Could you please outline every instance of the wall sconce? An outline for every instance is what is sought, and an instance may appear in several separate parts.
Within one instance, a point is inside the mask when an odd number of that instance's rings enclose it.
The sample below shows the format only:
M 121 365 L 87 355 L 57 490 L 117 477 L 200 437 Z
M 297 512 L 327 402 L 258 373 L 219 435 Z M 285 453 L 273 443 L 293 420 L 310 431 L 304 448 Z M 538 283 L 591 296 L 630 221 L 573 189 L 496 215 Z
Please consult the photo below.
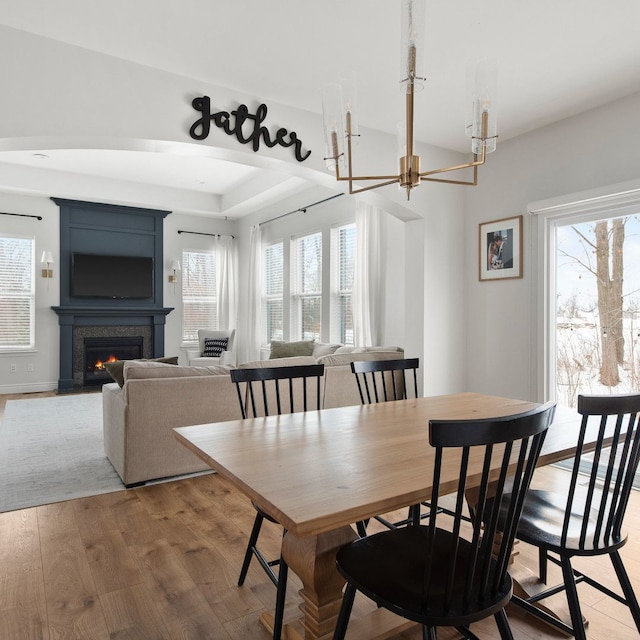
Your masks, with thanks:
M 175 292 L 177 280 L 177 273 L 181 270 L 181 266 L 179 260 L 173 260 L 170 267 L 171 271 L 168 277 L 168 282 L 174 285 L 174 292 Z
M 52 252 L 50 251 L 43 251 L 41 258 L 41 264 L 44 265 L 46 264 L 46 268 L 42 267 L 41 274 L 42 278 L 48 279 L 53 278 L 53 270 L 51 266 L 54 262 Z

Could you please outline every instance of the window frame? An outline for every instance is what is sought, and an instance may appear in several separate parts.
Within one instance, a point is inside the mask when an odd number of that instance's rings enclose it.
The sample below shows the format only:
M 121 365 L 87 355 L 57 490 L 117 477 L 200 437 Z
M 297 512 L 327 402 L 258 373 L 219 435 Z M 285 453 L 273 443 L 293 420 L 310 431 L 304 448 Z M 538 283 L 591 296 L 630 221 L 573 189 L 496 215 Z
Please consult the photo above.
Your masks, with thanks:
M 182 253 L 181 280 L 181 296 L 182 306 L 181 329 L 181 343 L 188 346 L 198 344 L 197 329 L 205 329 L 218 330 L 218 313 L 217 288 L 218 286 L 216 268 L 216 253 L 214 249 L 203 249 L 183 248 Z M 205 255 L 211 260 L 213 271 L 213 293 L 205 296 L 186 295 L 185 291 L 185 287 L 188 283 L 188 274 L 190 269 L 188 256 L 192 254 L 198 254 Z M 196 301 L 202 299 L 205 304 L 209 300 L 212 304 L 212 311 L 207 314 L 207 322 L 201 326 L 195 327 L 193 337 L 187 335 L 186 326 L 186 317 L 187 301 L 192 300 Z
M 570 224 L 572 220 L 583 222 L 592 222 L 600 219 L 636 215 L 640 209 L 640 180 L 572 194 L 548 200 L 531 203 L 527 208 L 532 219 L 531 228 L 534 283 L 532 287 L 532 308 L 540 310 L 532 324 L 532 363 L 534 370 L 531 378 L 532 396 L 540 402 L 556 400 L 556 307 L 556 231 L 557 227 Z
M 347 339 L 346 333 L 348 324 L 345 320 L 345 300 L 349 300 L 349 312 L 352 317 L 353 284 L 353 276 L 355 269 L 355 253 L 357 230 L 355 222 L 336 225 L 332 228 L 332 243 L 331 248 L 332 268 L 331 307 L 332 311 L 331 318 L 331 341 L 349 346 L 354 346 L 353 325 L 353 316 L 351 320 L 351 329 L 352 333 L 351 340 Z M 350 287 L 343 289 L 343 274 L 342 270 L 344 265 L 342 250 L 341 235 L 343 231 L 353 231 L 352 246 L 353 263 L 351 265 Z
M 337 272 L 336 245 L 334 241 L 338 228 L 356 224 L 352 216 L 343 216 L 340 220 L 320 225 L 307 226 L 303 225 L 294 232 L 287 233 L 284 229 L 275 231 L 264 236 L 261 243 L 262 282 L 260 296 L 261 304 L 260 315 L 262 347 L 266 349 L 269 343 L 266 318 L 267 310 L 265 302 L 266 283 L 265 272 L 266 259 L 265 254 L 269 246 L 281 243 L 283 248 L 283 318 L 282 341 L 298 340 L 295 312 L 295 241 L 299 238 L 316 234 L 321 234 L 322 259 L 321 274 L 322 287 L 320 317 L 320 335 L 318 340 L 322 342 L 338 342 L 338 334 L 335 307 L 335 296 Z
M 324 271 L 323 248 L 324 235 L 322 231 L 313 231 L 300 235 L 291 237 L 290 268 L 290 280 L 291 284 L 290 299 L 290 335 L 295 340 L 311 340 L 322 341 L 323 324 L 323 285 Z M 303 282 L 304 278 L 301 253 L 301 246 L 304 241 L 313 238 L 317 238 L 316 250 L 319 245 L 319 267 L 317 277 L 318 288 L 307 291 L 300 290 L 305 286 Z M 318 316 L 319 320 L 319 328 L 317 332 L 313 332 L 313 337 L 305 337 L 304 330 L 304 322 L 302 315 L 305 302 L 319 300 Z
M 35 322 L 36 300 L 35 274 L 36 270 L 35 257 L 36 244 L 34 236 L 18 234 L 2 233 L 0 236 L 0 241 L 5 240 L 23 240 L 30 243 L 30 263 L 29 292 L 13 292 L 3 289 L 0 283 L 0 300 L 5 299 L 16 299 L 21 298 L 27 300 L 29 309 L 28 344 L 0 344 L 0 353 L 14 353 L 35 351 Z
M 281 240 L 277 240 L 269 243 L 265 243 L 262 249 L 262 262 L 264 270 L 264 283 L 262 295 L 262 312 L 266 341 L 268 344 L 272 339 L 283 340 L 287 329 L 285 325 L 285 284 L 286 280 L 285 257 L 285 243 Z M 277 294 L 269 294 L 267 290 L 268 286 L 267 252 L 271 249 L 278 246 L 281 247 L 282 290 Z M 273 334 L 269 335 L 269 302 L 281 302 L 281 336 L 274 338 Z

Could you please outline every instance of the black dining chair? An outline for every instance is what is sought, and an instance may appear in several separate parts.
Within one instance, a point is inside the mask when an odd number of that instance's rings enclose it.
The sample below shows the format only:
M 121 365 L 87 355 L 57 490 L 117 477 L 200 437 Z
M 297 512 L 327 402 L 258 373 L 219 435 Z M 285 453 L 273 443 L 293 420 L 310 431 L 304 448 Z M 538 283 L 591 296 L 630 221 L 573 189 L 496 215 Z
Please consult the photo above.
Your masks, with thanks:
M 357 361 L 351 363 L 351 369 L 355 376 L 362 405 L 395 400 L 401 400 L 412 396 L 408 389 L 413 388 L 413 398 L 418 397 L 417 371 L 419 367 L 419 359 L 415 358 L 399 359 L 368 361 Z
M 312 410 L 319 410 L 321 406 L 321 383 L 324 370 L 324 364 L 313 365 L 236 369 L 230 371 L 231 378 L 236 386 L 243 419 Z M 280 524 L 254 502 L 256 513 L 238 582 L 239 587 L 243 585 L 252 559 L 255 555 L 257 560 L 277 589 L 273 639 L 280 640 L 282 628 L 288 569 L 282 557 L 269 561 L 258 548 L 257 543 L 264 519 Z M 272 569 L 278 565 L 278 576 Z
M 527 491 L 555 406 L 548 404 L 526 413 L 504 417 L 460 421 L 452 420 L 432 420 L 429 424 L 429 442 L 435 450 L 432 485 L 431 511 L 428 523 L 385 531 L 349 543 L 338 551 L 336 561 L 338 570 L 347 582 L 333 640 L 342 640 L 345 636 L 356 592 L 360 592 L 377 604 L 403 617 L 423 625 L 423 638 L 435 640 L 437 626 L 457 627 L 468 638 L 475 638 L 468 628 L 475 621 L 494 615 L 502 640 L 513 638 L 504 608 L 512 596 L 512 581 L 508 568 L 517 525 Z M 454 481 L 456 485 L 456 506 L 453 521 L 438 509 L 441 490 L 449 494 Z M 463 519 L 466 489 L 477 486 L 475 512 L 477 516 L 472 524 Z M 481 462 L 481 471 L 470 471 L 470 459 Z M 502 509 L 507 513 L 498 530 L 498 516 Z M 509 490 L 508 502 L 505 498 L 507 486 Z
M 361 401 L 363 405 L 418 397 L 418 383 L 417 372 L 419 368 L 419 358 L 400 359 L 351 362 L 351 371 L 355 376 Z M 421 505 L 417 504 L 410 507 L 406 518 L 393 522 L 382 516 L 373 516 L 376 520 L 386 527 L 392 529 L 410 524 L 417 524 L 421 518 L 420 511 Z M 361 521 L 356 524 L 359 535 L 365 537 L 368 521 Z
M 513 596 L 515 604 L 578 639 L 587 640 L 576 585 L 584 582 L 629 607 L 636 626 L 640 634 L 640 608 L 618 550 L 627 543 L 627 535 L 622 528 L 625 513 L 640 457 L 640 439 L 637 416 L 640 412 L 640 394 L 611 396 L 578 396 L 578 412 L 582 417 L 575 457 L 567 490 L 561 493 L 531 489 L 525 503 L 516 538 L 539 548 L 540 576 L 543 582 L 547 583 L 547 559 L 562 568 L 563 583 L 527 599 Z M 571 561 L 573 557 L 606 555 L 610 557 L 624 596 L 619 595 L 587 575 L 573 568 Z M 572 627 L 536 607 L 534 603 L 562 591 L 566 591 Z M 589 429 L 595 429 L 598 444 L 592 458 L 583 454 L 583 445 Z M 608 434 L 614 437 L 608 456 L 602 445 Z

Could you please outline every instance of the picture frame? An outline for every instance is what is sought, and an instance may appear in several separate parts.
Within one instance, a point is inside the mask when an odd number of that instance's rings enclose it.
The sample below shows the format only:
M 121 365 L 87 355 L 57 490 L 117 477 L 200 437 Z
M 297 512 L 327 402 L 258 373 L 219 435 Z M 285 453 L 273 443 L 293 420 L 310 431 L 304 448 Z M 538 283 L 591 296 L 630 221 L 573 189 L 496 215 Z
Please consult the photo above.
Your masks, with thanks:
M 523 238 L 522 233 L 523 215 L 484 222 L 479 225 L 479 281 L 501 280 L 523 278 L 522 256 L 523 252 Z

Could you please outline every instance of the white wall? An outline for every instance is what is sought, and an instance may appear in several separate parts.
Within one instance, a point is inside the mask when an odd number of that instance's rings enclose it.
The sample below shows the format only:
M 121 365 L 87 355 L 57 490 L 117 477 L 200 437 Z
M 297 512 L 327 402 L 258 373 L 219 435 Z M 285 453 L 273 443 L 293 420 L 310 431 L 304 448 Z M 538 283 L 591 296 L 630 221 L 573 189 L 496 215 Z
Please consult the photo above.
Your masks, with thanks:
M 465 254 L 465 226 L 464 199 L 470 187 L 429 184 L 420 187 L 428 198 L 424 217 L 422 243 L 416 249 L 411 269 L 421 269 L 424 274 L 423 286 L 424 330 L 424 358 L 422 364 L 425 380 L 425 394 L 430 395 L 466 391 L 466 312 L 468 303 L 464 294 L 464 281 L 468 263 Z M 422 257 L 422 264 L 419 268 L 418 256 Z
M 467 389 L 475 391 L 533 400 L 543 400 L 536 396 L 541 372 L 536 370 L 537 326 L 541 319 L 541 311 L 535 301 L 535 260 L 530 218 L 527 213 L 528 203 L 637 179 L 640 175 L 640 93 L 501 144 L 483 169 L 479 186 L 469 195 L 465 222 L 467 322 L 468 332 Z M 524 213 L 524 277 L 520 280 L 478 282 L 478 245 L 478 223 Z

